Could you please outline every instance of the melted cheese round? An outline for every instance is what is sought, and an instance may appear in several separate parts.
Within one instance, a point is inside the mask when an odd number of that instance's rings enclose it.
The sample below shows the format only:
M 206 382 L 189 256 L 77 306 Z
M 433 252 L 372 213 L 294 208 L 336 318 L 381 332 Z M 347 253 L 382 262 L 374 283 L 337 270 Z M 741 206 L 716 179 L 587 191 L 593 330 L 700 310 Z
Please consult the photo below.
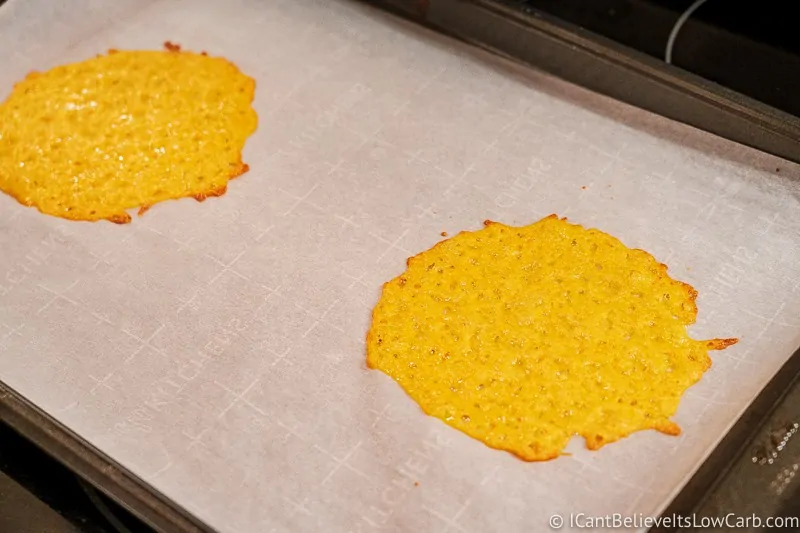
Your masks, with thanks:
M 676 436 L 680 429 L 671 419 L 685 390 L 700 379 L 711 363 L 707 351 L 723 349 L 737 339 L 692 340 L 685 327 L 694 322 L 697 312 L 694 288 L 667 277 L 667 268 L 644 251 L 626 248 L 618 239 L 597 230 L 581 228 L 553 215 L 534 224 L 518 228 L 488 221 L 481 231 L 461 233 L 412 258 L 405 273 L 384 285 L 367 339 L 367 364 L 394 378 L 426 412 L 494 448 L 507 450 L 528 461 L 555 459 L 574 435 L 584 436 L 589 449 L 596 449 L 639 430 L 652 429 Z
M 199 200 L 225 193 L 228 181 L 248 170 L 240 155 L 246 140 L 257 128 L 257 116 L 251 107 L 256 83 L 227 60 L 183 51 L 167 42 L 167 51 L 117 51 L 82 62 L 58 67 L 43 73 L 33 73 L 16 85 L 8 99 L 0 106 L 0 188 L 24 205 L 37 207 L 43 213 L 73 220 L 109 220 L 120 223 L 130 222 L 129 209 L 140 207 L 140 214 L 157 202 L 191 196 Z

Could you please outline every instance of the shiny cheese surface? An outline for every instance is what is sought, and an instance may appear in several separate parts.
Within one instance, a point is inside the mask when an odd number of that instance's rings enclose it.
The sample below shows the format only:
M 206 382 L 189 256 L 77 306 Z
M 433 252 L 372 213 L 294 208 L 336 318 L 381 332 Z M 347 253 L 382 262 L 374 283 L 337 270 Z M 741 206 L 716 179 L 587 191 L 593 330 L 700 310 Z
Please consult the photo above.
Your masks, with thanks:
M 256 83 L 226 59 L 182 51 L 168 42 L 164 51 L 116 51 L 82 62 L 60 66 L 43 73 L 33 73 L 17 84 L 0 108 L 0 189 L 25 205 L 32 206 L 49 215 L 76 220 L 91 221 L 105 219 L 120 223 L 130 222 L 129 209 L 140 208 L 140 213 L 157 202 L 185 197 L 203 199 L 225 193 L 228 181 L 248 170 L 240 155 L 246 140 L 257 127 L 257 116 L 251 106 Z
M 410 259 L 405 273 L 384 285 L 367 338 L 367 366 L 383 371 L 397 381 L 424 411 L 494 448 L 506 450 L 530 462 L 558 457 L 574 434 L 584 437 L 589 449 L 597 449 L 639 430 L 654 429 L 673 436 L 681 432 L 671 419 L 685 390 L 699 380 L 711 364 L 708 352 L 736 343 L 736 339 L 694 340 L 687 335 L 686 326 L 693 323 L 697 314 L 695 289 L 668 276 L 666 267 L 644 251 L 628 248 L 611 235 L 570 223 L 553 215 L 527 227 L 512 227 L 488 221 L 481 231 L 463 232 Z

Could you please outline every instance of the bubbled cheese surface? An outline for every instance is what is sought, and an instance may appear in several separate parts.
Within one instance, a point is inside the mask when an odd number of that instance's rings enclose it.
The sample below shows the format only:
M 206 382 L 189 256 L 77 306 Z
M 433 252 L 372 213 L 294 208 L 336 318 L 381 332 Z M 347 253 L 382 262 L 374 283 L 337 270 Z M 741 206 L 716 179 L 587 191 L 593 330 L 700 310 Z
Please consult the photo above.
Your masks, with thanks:
M 528 461 L 545 460 L 559 456 L 572 436 L 581 435 L 592 450 L 640 430 L 653 429 L 676 436 L 681 430 L 671 419 L 685 390 L 699 380 L 710 365 L 709 350 L 722 349 L 737 339 L 693 340 L 685 330 L 696 318 L 695 289 L 667 276 L 667 267 L 642 250 L 630 249 L 609 234 L 570 223 L 553 215 L 527 227 L 512 227 L 488 221 L 481 231 L 463 232 L 410 259 L 405 273 L 384 285 L 367 339 L 367 366 L 383 371 L 397 381 L 424 411 L 494 448 L 506 450 Z
M 165 51 L 115 51 L 86 61 L 60 66 L 43 73 L 33 73 L 15 86 L 7 100 L 0 107 L 0 189 L 24 204 L 47 214 L 68 219 L 89 221 L 105 219 L 122 223 L 131 221 L 127 210 L 138 207 L 142 211 L 163 200 L 191 197 L 200 200 L 225 193 L 228 180 L 248 170 L 240 155 L 246 140 L 256 129 L 257 117 L 251 106 L 256 84 L 233 64 L 222 58 L 184 51 L 168 43 Z

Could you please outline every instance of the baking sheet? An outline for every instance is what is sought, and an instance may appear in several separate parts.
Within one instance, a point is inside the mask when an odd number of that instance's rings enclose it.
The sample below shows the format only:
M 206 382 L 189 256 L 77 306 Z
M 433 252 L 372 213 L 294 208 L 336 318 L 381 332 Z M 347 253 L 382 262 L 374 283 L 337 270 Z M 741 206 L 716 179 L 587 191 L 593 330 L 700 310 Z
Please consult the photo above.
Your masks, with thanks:
M 93 444 L 221 532 L 386 531 L 503 532 L 545 530 L 552 514 L 568 514 L 650 516 L 662 510 L 757 392 L 800 344 L 800 167 L 615 102 L 442 38 L 347 0 L 126 1 L 82 0 L 50 6 L 45 0 L 12 0 L 0 10 L 1 92 L 29 71 L 89 57 L 108 48 L 156 48 L 165 40 L 228 57 L 257 80 L 256 107 L 261 124 L 243 154 L 252 171 L 232 183 L 226 196 L 199 204 L 190 199 L 160 204 L 127 226 L 67 222 L 44 216 L 0 196 L 0 378 Z M 551 213 L 615 234 L 629 246 L 647 249 L 700 292 L 695 338 L 739 336 L 740 344 L 713 355 L 714 366 L 686 396 L 675 419 L 685 430 L 677 439 L 645 431 L 592 454 L 574 440 L 570 455 L 548 463 L 526 463 L 485 446 L 426 416 L 386 375 L 365 370 L 363 338 L 382 283 L 403 271 L 405 258 L 440 241 L 440 233 L 479 228 L 484 218 L 525 225 Z

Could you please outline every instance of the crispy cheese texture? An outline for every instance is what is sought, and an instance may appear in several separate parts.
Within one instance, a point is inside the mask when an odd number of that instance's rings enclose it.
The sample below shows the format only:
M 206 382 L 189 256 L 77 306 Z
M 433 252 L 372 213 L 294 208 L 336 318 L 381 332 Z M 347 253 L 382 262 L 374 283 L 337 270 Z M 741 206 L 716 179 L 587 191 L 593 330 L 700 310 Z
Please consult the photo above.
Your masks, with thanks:
M 696 320 L 696 290 L 667 276 L 667 267 L 642 250 L 629 249 L 614 237 L 594 229 L 586 229 L 553 215 L 531 225 L 518 228 L 488 221 L 482 230 L 461 233 L 408 260 L 407 272 L 385 284 L 367 338 L 367 365 L 394 378 L 427 413 L 494 448 L 508 451 L 529 462 L 557 458 L 574 435 L 582 436 L 592 451 L 640 430 L 653 429 L 676 436 L 681 430 L 672 420 L 682 395 L 711 366 L 708 350 L 719 350 L 735 343 L 736 339 L 693 340 L 685 329 Z
M 82 62 L 60 66 L 43 73 L 34 72 L 15 85 L 9 97 L 0 107 L 0 189 L 25 205 L 35 207 L 43 213 L 71 220 L 95 221 L 104 219 L 119 223 L 130 223 L 129 209 L 140 208 L 140 214 L 158 202 L 185 197 L 204 198 L 224 194 L 229 180 L 249 169 L 240 156 L 246 140 L 257 128 L 257 116 L 251 106 L 256 83 L 229 61 L 205 54 L 181 51 L 178 46 L 166 42 L 164 51 L 116 51 Z

